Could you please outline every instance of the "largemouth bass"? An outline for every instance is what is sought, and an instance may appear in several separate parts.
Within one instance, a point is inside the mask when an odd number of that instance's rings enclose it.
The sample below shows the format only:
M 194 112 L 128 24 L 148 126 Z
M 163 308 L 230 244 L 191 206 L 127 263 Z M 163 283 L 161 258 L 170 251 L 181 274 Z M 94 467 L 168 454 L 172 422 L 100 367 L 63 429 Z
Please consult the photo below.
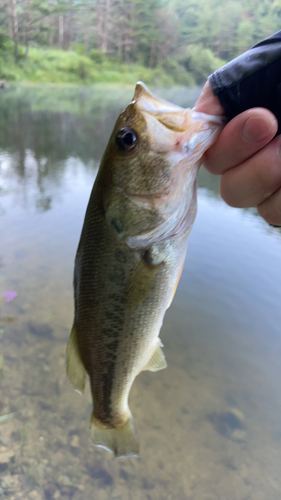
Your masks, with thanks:
M 91 419 L 91 432 L 93 443 L 114 452 L 117 457 L 139 454 L 139 442 L 128 403 L 129 392 L 135 378 L 142 370 L 157 371 L 167 366 L 159 338 L 159 333 L 165 312 L 171 303 L 183 268 L 188 239 L 196 214 L 196 177 L 203 153 L 215 140 L 222 126 L 222 119 L 179 107 L 155 96 L 141 83 L 137 83 L 132 101 L 117 120 L 101 163 L 88 205 L 76 257 L 74 277 L 75 318 L 67 349 L 67 374 L 75 389 L 83 393 L 87 374 L 89 375 L 93 402 L 93 411 Z

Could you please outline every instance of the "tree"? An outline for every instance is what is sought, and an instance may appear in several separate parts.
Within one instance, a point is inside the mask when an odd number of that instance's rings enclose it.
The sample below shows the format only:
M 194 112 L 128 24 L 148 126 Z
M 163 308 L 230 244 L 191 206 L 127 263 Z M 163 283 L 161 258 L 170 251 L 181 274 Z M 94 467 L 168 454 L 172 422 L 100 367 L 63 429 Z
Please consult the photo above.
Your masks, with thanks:
M 17 5 L 17 0 L 10 0 L 10 5 L 12 20 L 12 29 L 14 44 L 14 55 L 16 62 L 18 58 L 18 24 Z

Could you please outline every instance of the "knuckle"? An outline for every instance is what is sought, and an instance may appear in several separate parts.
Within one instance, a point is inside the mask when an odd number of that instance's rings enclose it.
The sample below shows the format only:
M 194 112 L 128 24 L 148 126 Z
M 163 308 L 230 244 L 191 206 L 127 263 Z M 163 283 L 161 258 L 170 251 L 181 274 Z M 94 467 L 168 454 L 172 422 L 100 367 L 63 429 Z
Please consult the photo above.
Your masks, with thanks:
M 267 223 L 275 225 L 281 225 L 281 189 L 277 190 L 272 196 L 265 201 L 259 204 L 257 208 L 260 215 Z
M 222 198 L 228 205 L 232 207 L 241 208 L 245 207 L 245 206 L 241 199 L 241 196 L 239 196 L 239 189 L 238 191 L 229 178 L 229 177 L 224 175 L 221 179 L 220 184 L 220 194 Z
M 275 215 L 271 213 L 270 210 L 266 209 L 263 208 L 265 207 L 259 206 L 257 207 L 259 215 L 269 224 L 277 224 L 276 219 L 277 218 L 273 216 Z M 281 225 L 281 221 L 280 219 L 280 223 Z
M 202 161 L 203 166 L 211 173 L 215 175 L 219 175 L 221 174 L 220 161 L 218 155 L 213 154 L 212 152 L 212 148 L 209 149 L 211 150 L 207 150 L 204 155 Z

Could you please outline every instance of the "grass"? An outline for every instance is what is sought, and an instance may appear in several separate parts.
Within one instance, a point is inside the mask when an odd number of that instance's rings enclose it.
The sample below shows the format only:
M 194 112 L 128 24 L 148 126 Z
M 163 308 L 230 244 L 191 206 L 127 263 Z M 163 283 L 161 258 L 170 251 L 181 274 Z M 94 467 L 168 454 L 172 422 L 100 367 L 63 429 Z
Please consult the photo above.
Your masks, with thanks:
M 11 418 L 15 416 L 18 412 L 14 412 L 1 416 L 0 417 L 0 422 L 4 421 Z
M 89 85 L 106 83 L 111 84 L 133 85 L 138 80 L 144 80 L 147 84 L 155 86 L 171 86 L 176 84 L 180 84 L 190 86 L 194 85 L 194 80 L 192 76 L 181 67 L 178 71 L 176 67 L 173 74 L 160 67 L 153 69 L 146 68 L 138 64 L 127 65 L 117 60 L 104 57 L 97 58 L 95 53 L 91 58 L 91 53 L 88 55 L 80 54 L 74 50 L 65 51 L 58 49 L 54 49 L 38 47 L 31 47 L 29 51 L 29 58 L 26 60 L 24 56 L 24 50 L 21 46 L 19 52 L 20 56 L 18 62 L 15 64 L 11 49 L 0 51 L 0 79 L 4 79 L 8 82 L 23 83 L 32 82 L 30 83 L 81 84 Z

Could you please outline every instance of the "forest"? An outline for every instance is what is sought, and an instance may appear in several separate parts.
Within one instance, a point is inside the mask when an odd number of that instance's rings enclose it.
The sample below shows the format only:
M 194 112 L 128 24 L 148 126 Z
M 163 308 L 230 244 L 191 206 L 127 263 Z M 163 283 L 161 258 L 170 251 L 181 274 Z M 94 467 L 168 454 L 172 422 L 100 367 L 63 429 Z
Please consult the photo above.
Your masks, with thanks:
M 149 83 L 168 85 L 174 84 L 187 85 L 202 84 L 210 73 L 280 28 L 281 14 L 281 0 L 187 0 L 0 0 L 0 78 L 9 81 L 25 81 L 59 83 L 133 83 L 138 77 Z

